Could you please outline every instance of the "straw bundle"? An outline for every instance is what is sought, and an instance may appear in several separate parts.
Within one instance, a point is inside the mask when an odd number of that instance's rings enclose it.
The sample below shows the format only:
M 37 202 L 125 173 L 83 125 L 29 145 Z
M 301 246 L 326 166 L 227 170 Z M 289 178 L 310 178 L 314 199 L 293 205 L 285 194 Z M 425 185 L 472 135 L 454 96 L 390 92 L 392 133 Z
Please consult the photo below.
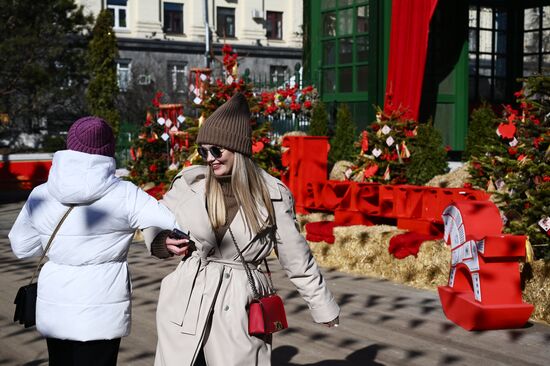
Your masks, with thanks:
M 550 276 L 550 262 L 546 262 L 543 260 L 539 260 L 523 264 L 521 271 L 522 276 L 523 298 L 524 301 L 535 306 L 534 312 L 531 316 L 532 319 L 539 320 L 550 323 L 550 283 L 548 279 Z
M 468 170 L 469 164 L 465 164 L 460 167 L 446 174 L 434 176 L 430 181 L 425 184 L 425 186 L 437 187 L 448 188 L 459 188 L 463 187 L 470 177 Z

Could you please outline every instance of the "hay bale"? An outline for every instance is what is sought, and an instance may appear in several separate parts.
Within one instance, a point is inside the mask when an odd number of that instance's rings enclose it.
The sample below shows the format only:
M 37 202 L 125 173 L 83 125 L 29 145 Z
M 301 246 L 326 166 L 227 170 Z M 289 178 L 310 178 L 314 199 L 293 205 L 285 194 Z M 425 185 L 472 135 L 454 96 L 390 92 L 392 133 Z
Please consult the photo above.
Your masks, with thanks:
M 337 161 L 331 171 L 329 175 L 329 179 L 332 180 L 340 181 L 344 181 L 348 180 L 348 177 L 346 177 L 345 172 L 354 165 L 352 164 L 354 163 L 347 161 L 343 160 L 341 161 Z
M 459 188 L 463 187 L 466 182 L 470 179 L 470 175 L 468 171 L 468 164 L 465 164 L 460 167 L 446 174 L 434 176 L 430 181 L 425 184 L 426 186 L 448 188 Z
M 531 263 L 523 264 L 521 269 L 523 293 L 523 300 L 528 303 L 532 304 L 535 308 L 531 317 L 533 319 L 550 323 L 550 283 L 548 279 L 550 276 L 550 262 L 546 262 L 543 260 L 538 260 Z

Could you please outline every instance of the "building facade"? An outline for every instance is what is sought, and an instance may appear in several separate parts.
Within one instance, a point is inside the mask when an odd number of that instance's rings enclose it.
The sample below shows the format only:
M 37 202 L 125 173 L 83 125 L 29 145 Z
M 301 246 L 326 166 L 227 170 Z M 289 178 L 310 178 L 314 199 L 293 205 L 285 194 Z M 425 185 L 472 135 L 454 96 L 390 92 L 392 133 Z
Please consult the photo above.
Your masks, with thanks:
M 186 95 L 191 68 L 210 66 L 214 72 L 221 69 L 221 48 L 225 43 L 230 44 L 239 55 L 239 74 L 247 70 L 251 77 L 260 77 L 264 79 L 281 80 L 288 78 L 302 64 L 302 2 L 290 0 L 170 0 L 76 0 L 78 4 L 83 5 L 86 11 L 96 15 L 104 8 L 112 12 L 119 51 L 118 69 L 119 85 L 123 92 L 133 83 L 141 86 L 150 85 L 171 95 Z
M 469 117 L 469 113 L 483 101 L 498 105 L 515 102 L 514 92 L 520 89 L 522 84 L 517 79 L 537 73 L 550 74 L 550 0 L 511 1 L 507 0 L 471 0 L 465 1 L 443 0 L 304 0 L 305 36 L 312 41 L 305 44 L 305 77 L 318 86 L 323 100 L 329 104 L 329 109 L 334 111 L 338 103 L 346 103 L 351 107 L 358 129 L 364 129 L 375 120 L 375 106 L 383 106 L 388 93 L 396 93 L 396 88 L 410 88 L 413 82 L 413 73 L 420 73 L 414 89 L 420 94 L 416 117 L 422 122 L 432 120 L 443 136 L 445 144 L 458 153 L 464 149 Z M 396 73 L 401 75 L 400 84 L 391 84 Z M 418 41 L 421 27 L 425 28 L 424 39 Z M 424 59 L 418 63 L 418 49 L 423 51 Z M 396 29 L 402 33 L 398 36 L 390 34 Z

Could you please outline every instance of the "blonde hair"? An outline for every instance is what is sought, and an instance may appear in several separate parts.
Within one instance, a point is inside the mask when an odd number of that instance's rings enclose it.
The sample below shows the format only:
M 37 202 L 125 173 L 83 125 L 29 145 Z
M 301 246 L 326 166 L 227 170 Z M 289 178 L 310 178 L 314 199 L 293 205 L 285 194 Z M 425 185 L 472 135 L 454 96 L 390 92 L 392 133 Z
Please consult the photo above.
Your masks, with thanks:
M 231 182 L 233 193 L 239 206 L 242 208 L 246 224 L 249 231 L 254 235 L 258 233 L 263 227 L 275 225 L 275 216 L 273 207 L 267 187 L 265 182 L 261 175 L 261 169 L 248 157 L 235 151 L 234 161 L 231 176 Z M 206 198 L 208 215 L 213 227 L 216 229 L 226 224 L 226 211 L 222 189 L 210 166 L 206 178 Z M 267 217 L 264 221 L 260 213 L 262 207 L 266 209 L 267 213 Z

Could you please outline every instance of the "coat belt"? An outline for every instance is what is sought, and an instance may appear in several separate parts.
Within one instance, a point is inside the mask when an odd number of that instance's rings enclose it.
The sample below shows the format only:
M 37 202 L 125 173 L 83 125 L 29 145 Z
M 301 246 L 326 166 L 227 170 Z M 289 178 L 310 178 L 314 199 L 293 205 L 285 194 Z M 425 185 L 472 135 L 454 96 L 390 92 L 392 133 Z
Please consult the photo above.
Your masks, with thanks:
M 233 269 L 244 270 L 242 262 L 227 259 L 211 257 L 201 258 L 196 252 L 191 256 L 187 260 L 186 266 L 194 275 L 191 282 L 191 286 L 188 285 L 183 287 L 182 298 L 186 307 L 181 326 L 181 332 L 188 334 L 195 335 L 200 314 L 203 298 L 207 285 L 212 286 L 212 281 L 216 281 L 216 290 L 219 285 L 222 278 L 223 267 L 230 267 Z M 258 267 L 253 263 L 247 263 L 249 267 L 252 271 L 257 271 Z

